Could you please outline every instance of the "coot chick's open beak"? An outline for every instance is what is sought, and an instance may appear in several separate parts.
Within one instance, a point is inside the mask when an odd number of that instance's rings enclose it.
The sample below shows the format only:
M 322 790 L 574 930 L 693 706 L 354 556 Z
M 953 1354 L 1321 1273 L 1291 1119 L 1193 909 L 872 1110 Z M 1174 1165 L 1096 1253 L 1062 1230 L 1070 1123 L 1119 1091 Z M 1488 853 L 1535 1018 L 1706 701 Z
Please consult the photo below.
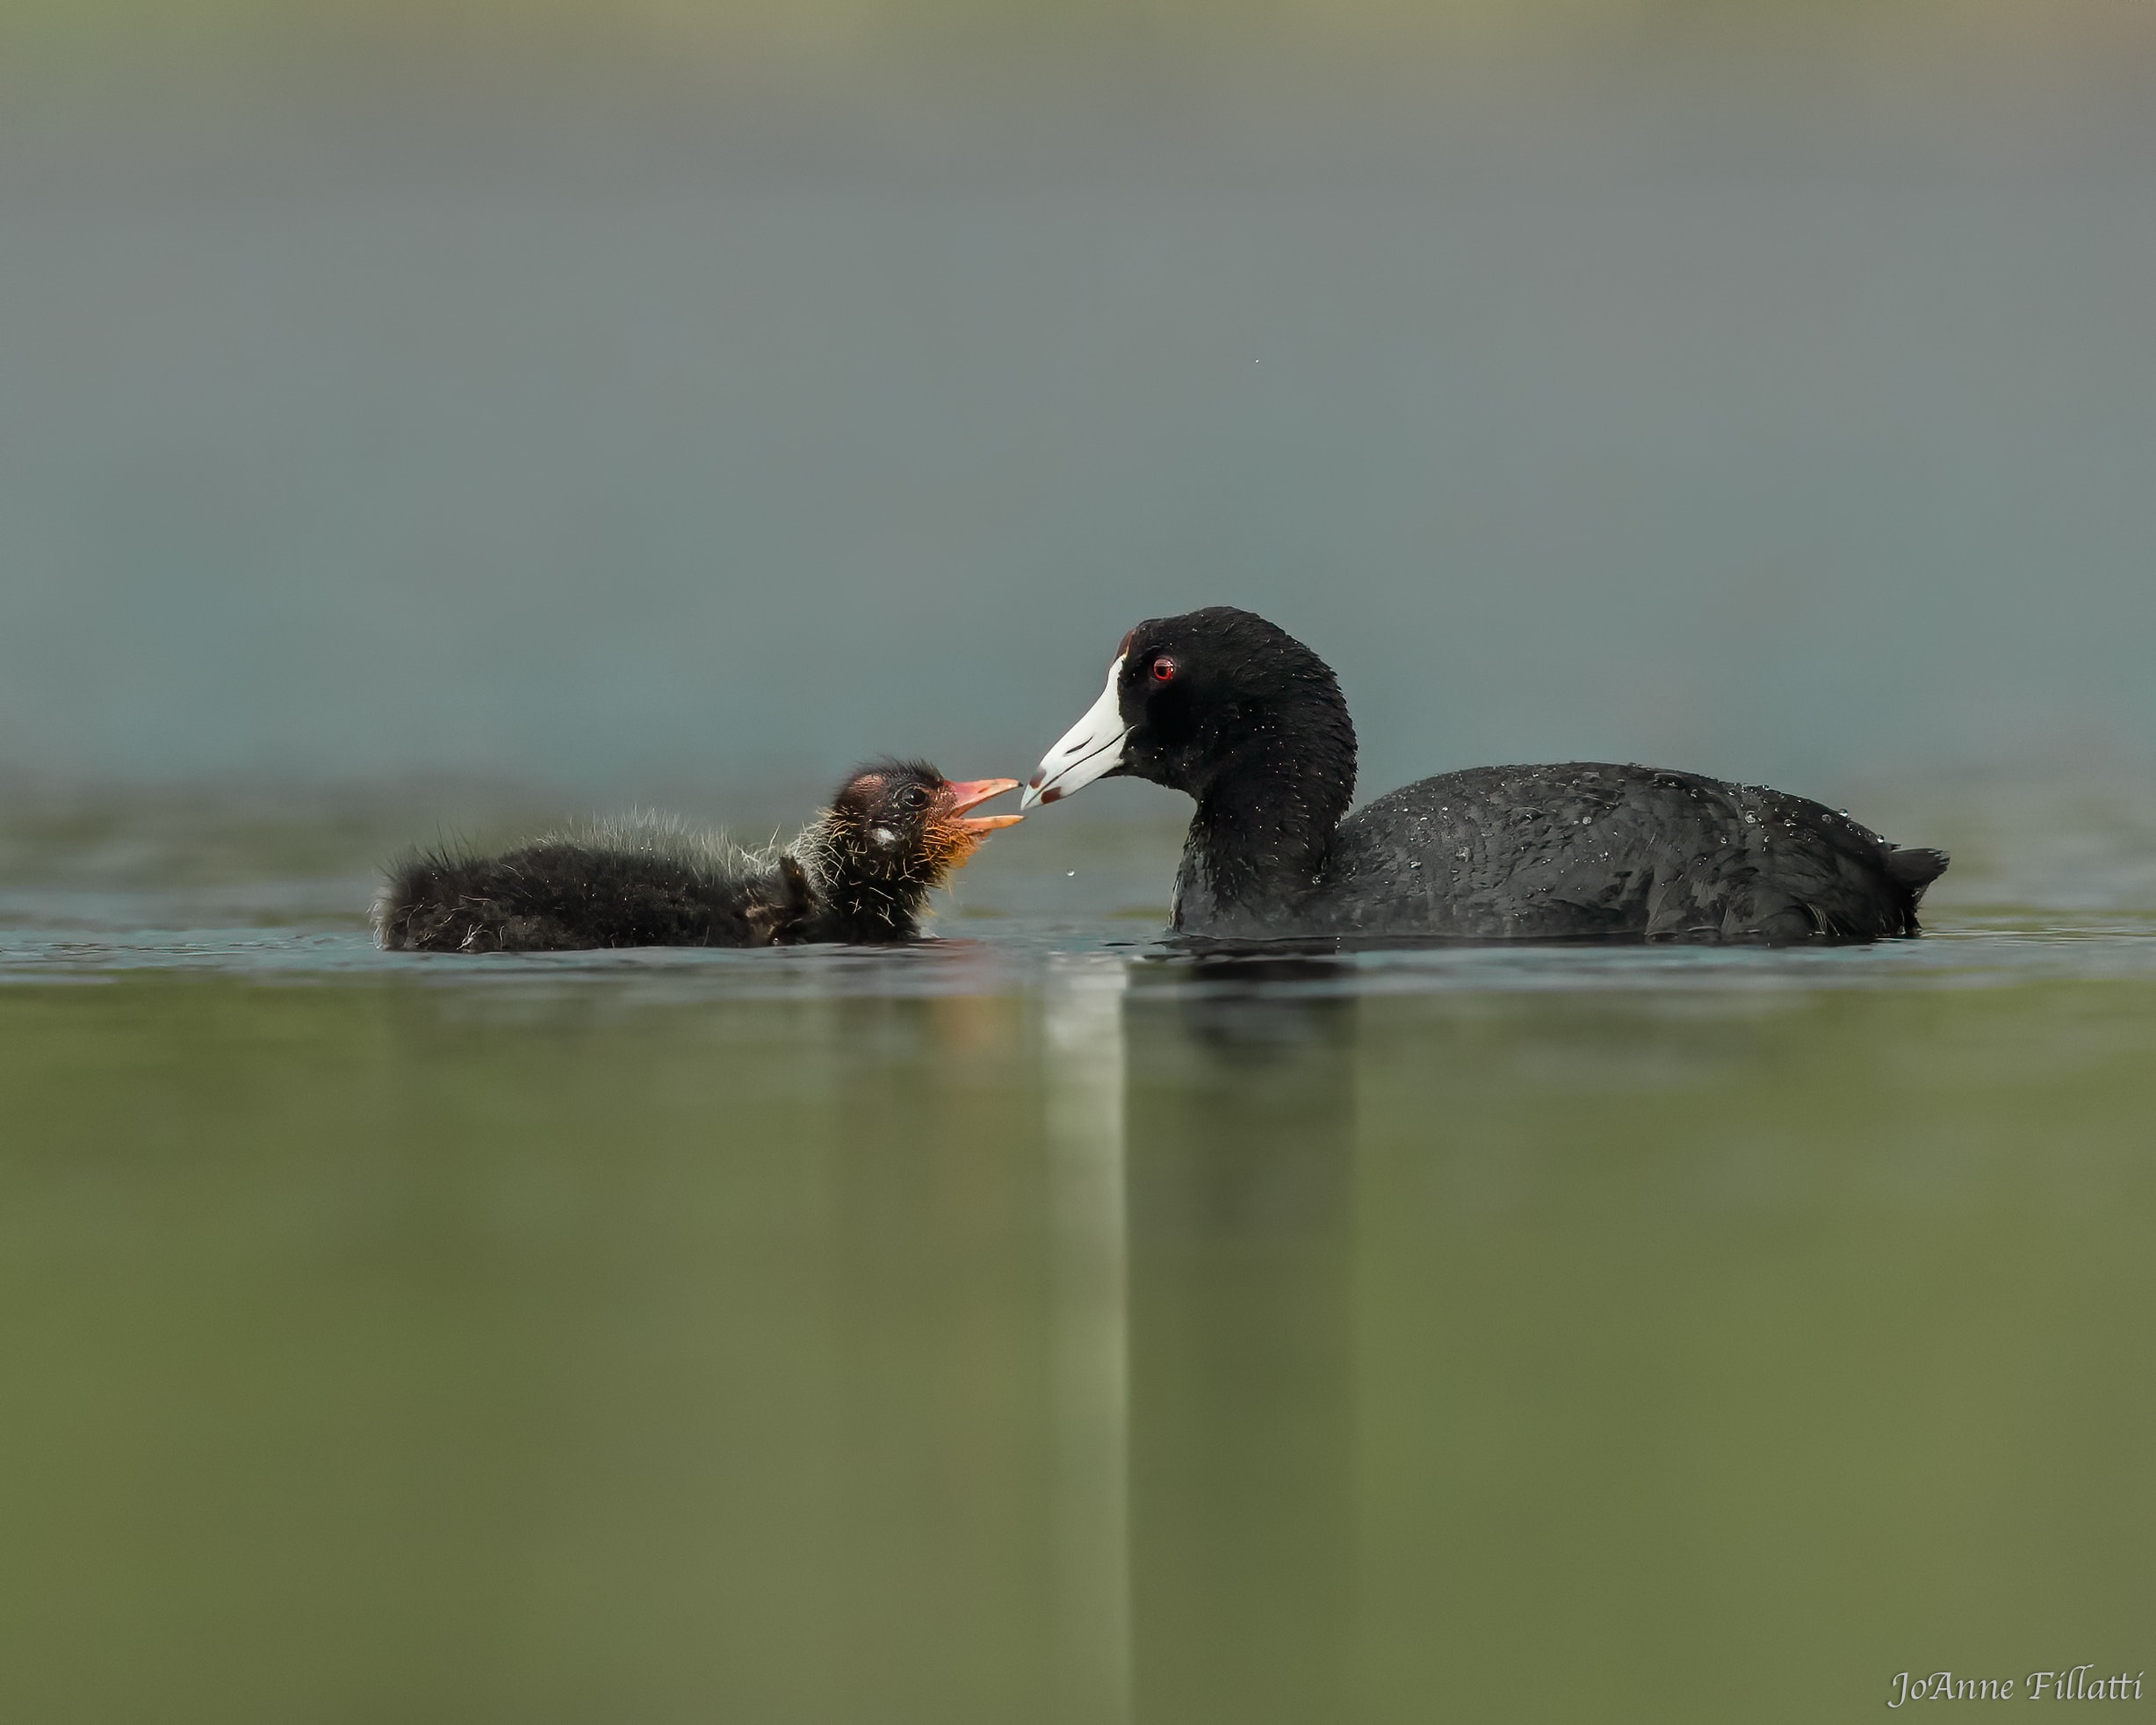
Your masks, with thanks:
M 1019 788 L 1019 781 L 1006 778 L 949 783 L 948 788 L 951 799 L 950 813 L 959 816 L 984 802 Z M 963 819 L 958 824 L 965 829 L 984 833 L 1019 823 L 1024 818 L 1020 813 Z
M 968 812 L 985 802 L 1018 788 L 1018 781 L 1005 778 L 945 783 L 938 794 L 938 806 L 930 825 L 933 835 L 931 842 L 937 861 L 948 869 L 962 868 L 988 833 L 1019 823 L 1023 815 L 970 816 Z

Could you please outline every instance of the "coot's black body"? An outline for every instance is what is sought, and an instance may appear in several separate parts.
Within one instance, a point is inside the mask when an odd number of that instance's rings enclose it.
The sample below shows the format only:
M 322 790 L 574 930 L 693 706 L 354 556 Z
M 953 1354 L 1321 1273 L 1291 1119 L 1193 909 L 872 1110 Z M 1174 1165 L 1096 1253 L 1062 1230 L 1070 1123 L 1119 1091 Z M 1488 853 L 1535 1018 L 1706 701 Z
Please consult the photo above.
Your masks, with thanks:
M 817 942 L 886 943 L 915 937 L 928 892 L 963 862 L 985 834 L 1018 816 L 965 818 L 965 811 L 1016 784 L 1006 780 L 952 783 L 924 762 L 880 761 L 855 771 L 822 814 L 784 851 L 752 855 L 660 822 L 544 838 L 494 857 L 443 850 L 419 853 L 397 865 L 374 912 L 378 938 L 385 949 L 471 952 L 560 950 L 654 946 L 750 947 Z
M 1228 607 L 1144 623 L 1125 638 L 1100 702 L 1050 752 L 1029 783 L 1026 804 L 1052 801 L 1096 777 L 1130 775 L 1187 791 L 1198 802 L 1176 884 L 1172 924 L 1183 935 L 1237 938 L 1330 936 L 1745 941 L 1867 940 L 1916 933 L 1918 899 L 1948 860 L 1937 851 L 1900 849 L 1832 809 L 1774 790 L 1644 767 L 1590 763 L 1477 769 L 1419 781 L 1351 813 L 1356 735 L 1332 673 L 1314 653 L 1264 619 Z
M 1310 898 L 1316 921 L 1331 933 L 1385 933 L 1408 929 L 1471 938 L 1604 936 L 1785 942 L 1820 937 L 1863 940 L 1917 932 L 1917 898 L 1945 864 L 1937 852 L 1896 849 L 1858 824 L 1816 803 L 1774 790 L 1635 766 L 1581 764 L 1480 769 L 1431 778 L 1388 794 L 1345 820 Z

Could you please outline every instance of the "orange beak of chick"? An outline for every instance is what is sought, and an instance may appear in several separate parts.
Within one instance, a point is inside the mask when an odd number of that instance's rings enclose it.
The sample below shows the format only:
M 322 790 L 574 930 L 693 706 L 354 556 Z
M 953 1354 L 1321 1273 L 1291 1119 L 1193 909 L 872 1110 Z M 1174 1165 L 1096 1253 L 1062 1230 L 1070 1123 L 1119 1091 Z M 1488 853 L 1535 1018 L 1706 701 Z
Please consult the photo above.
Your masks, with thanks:
M 966 812 L 989 800 L 1019 788 L 1014 779 L 986 779 L 976 781 L 946 783 L 943 794 L 945 800 L 937 824 L 947 836 L 950 866 L 961 866 L 988 833 L 1018 823 L 1024 817 L 1015 814 L 973 817 Z

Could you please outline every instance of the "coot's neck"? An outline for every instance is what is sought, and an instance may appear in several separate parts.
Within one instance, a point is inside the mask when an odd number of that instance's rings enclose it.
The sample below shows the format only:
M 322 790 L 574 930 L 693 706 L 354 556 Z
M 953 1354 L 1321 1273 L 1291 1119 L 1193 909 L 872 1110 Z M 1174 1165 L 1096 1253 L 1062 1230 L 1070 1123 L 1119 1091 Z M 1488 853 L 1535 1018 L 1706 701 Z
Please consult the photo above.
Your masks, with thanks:
M 1176 885 L 1174 926 L 1180 930 L 1229 935 L 1275 934 L 1326 872 L 1340 821 L 1352 799 L 1356 742 L 1338 691 L 1328 690 L 1330 701 L 1311 691 L 1307 710 L 1290 712 L 1244 742 L 1196 793 L 1198 807 L 1189 829 Z
M 928 885 L 908 870 L 893 874 L 848 841 L 847 835 L 834 831 L 827 817 L 805 829 L 791 848 L 807 875 L 815 902 L 816 939 L 856 943 L 883 943 L 914 935 Z
M 879 943 L 911 938 L 916 932 L 922 895 L 919 885 L 842 878 L 824 900 L 822 920 L 835 932 L 824 936 L 857 943 Z

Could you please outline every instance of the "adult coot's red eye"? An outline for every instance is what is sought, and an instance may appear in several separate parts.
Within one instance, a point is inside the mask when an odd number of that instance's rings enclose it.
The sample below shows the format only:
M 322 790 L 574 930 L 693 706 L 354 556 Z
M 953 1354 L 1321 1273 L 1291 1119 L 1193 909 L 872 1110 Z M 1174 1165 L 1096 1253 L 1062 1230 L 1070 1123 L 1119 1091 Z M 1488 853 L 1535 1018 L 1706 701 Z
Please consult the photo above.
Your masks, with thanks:
M 1177 675 L 1179 668 L 1177 660 L 1170 656 L 1163 655 L 1154 660 L 1150 668 L 1150 674 L 1154 681 L 1163 683 L 1171 682 Z

